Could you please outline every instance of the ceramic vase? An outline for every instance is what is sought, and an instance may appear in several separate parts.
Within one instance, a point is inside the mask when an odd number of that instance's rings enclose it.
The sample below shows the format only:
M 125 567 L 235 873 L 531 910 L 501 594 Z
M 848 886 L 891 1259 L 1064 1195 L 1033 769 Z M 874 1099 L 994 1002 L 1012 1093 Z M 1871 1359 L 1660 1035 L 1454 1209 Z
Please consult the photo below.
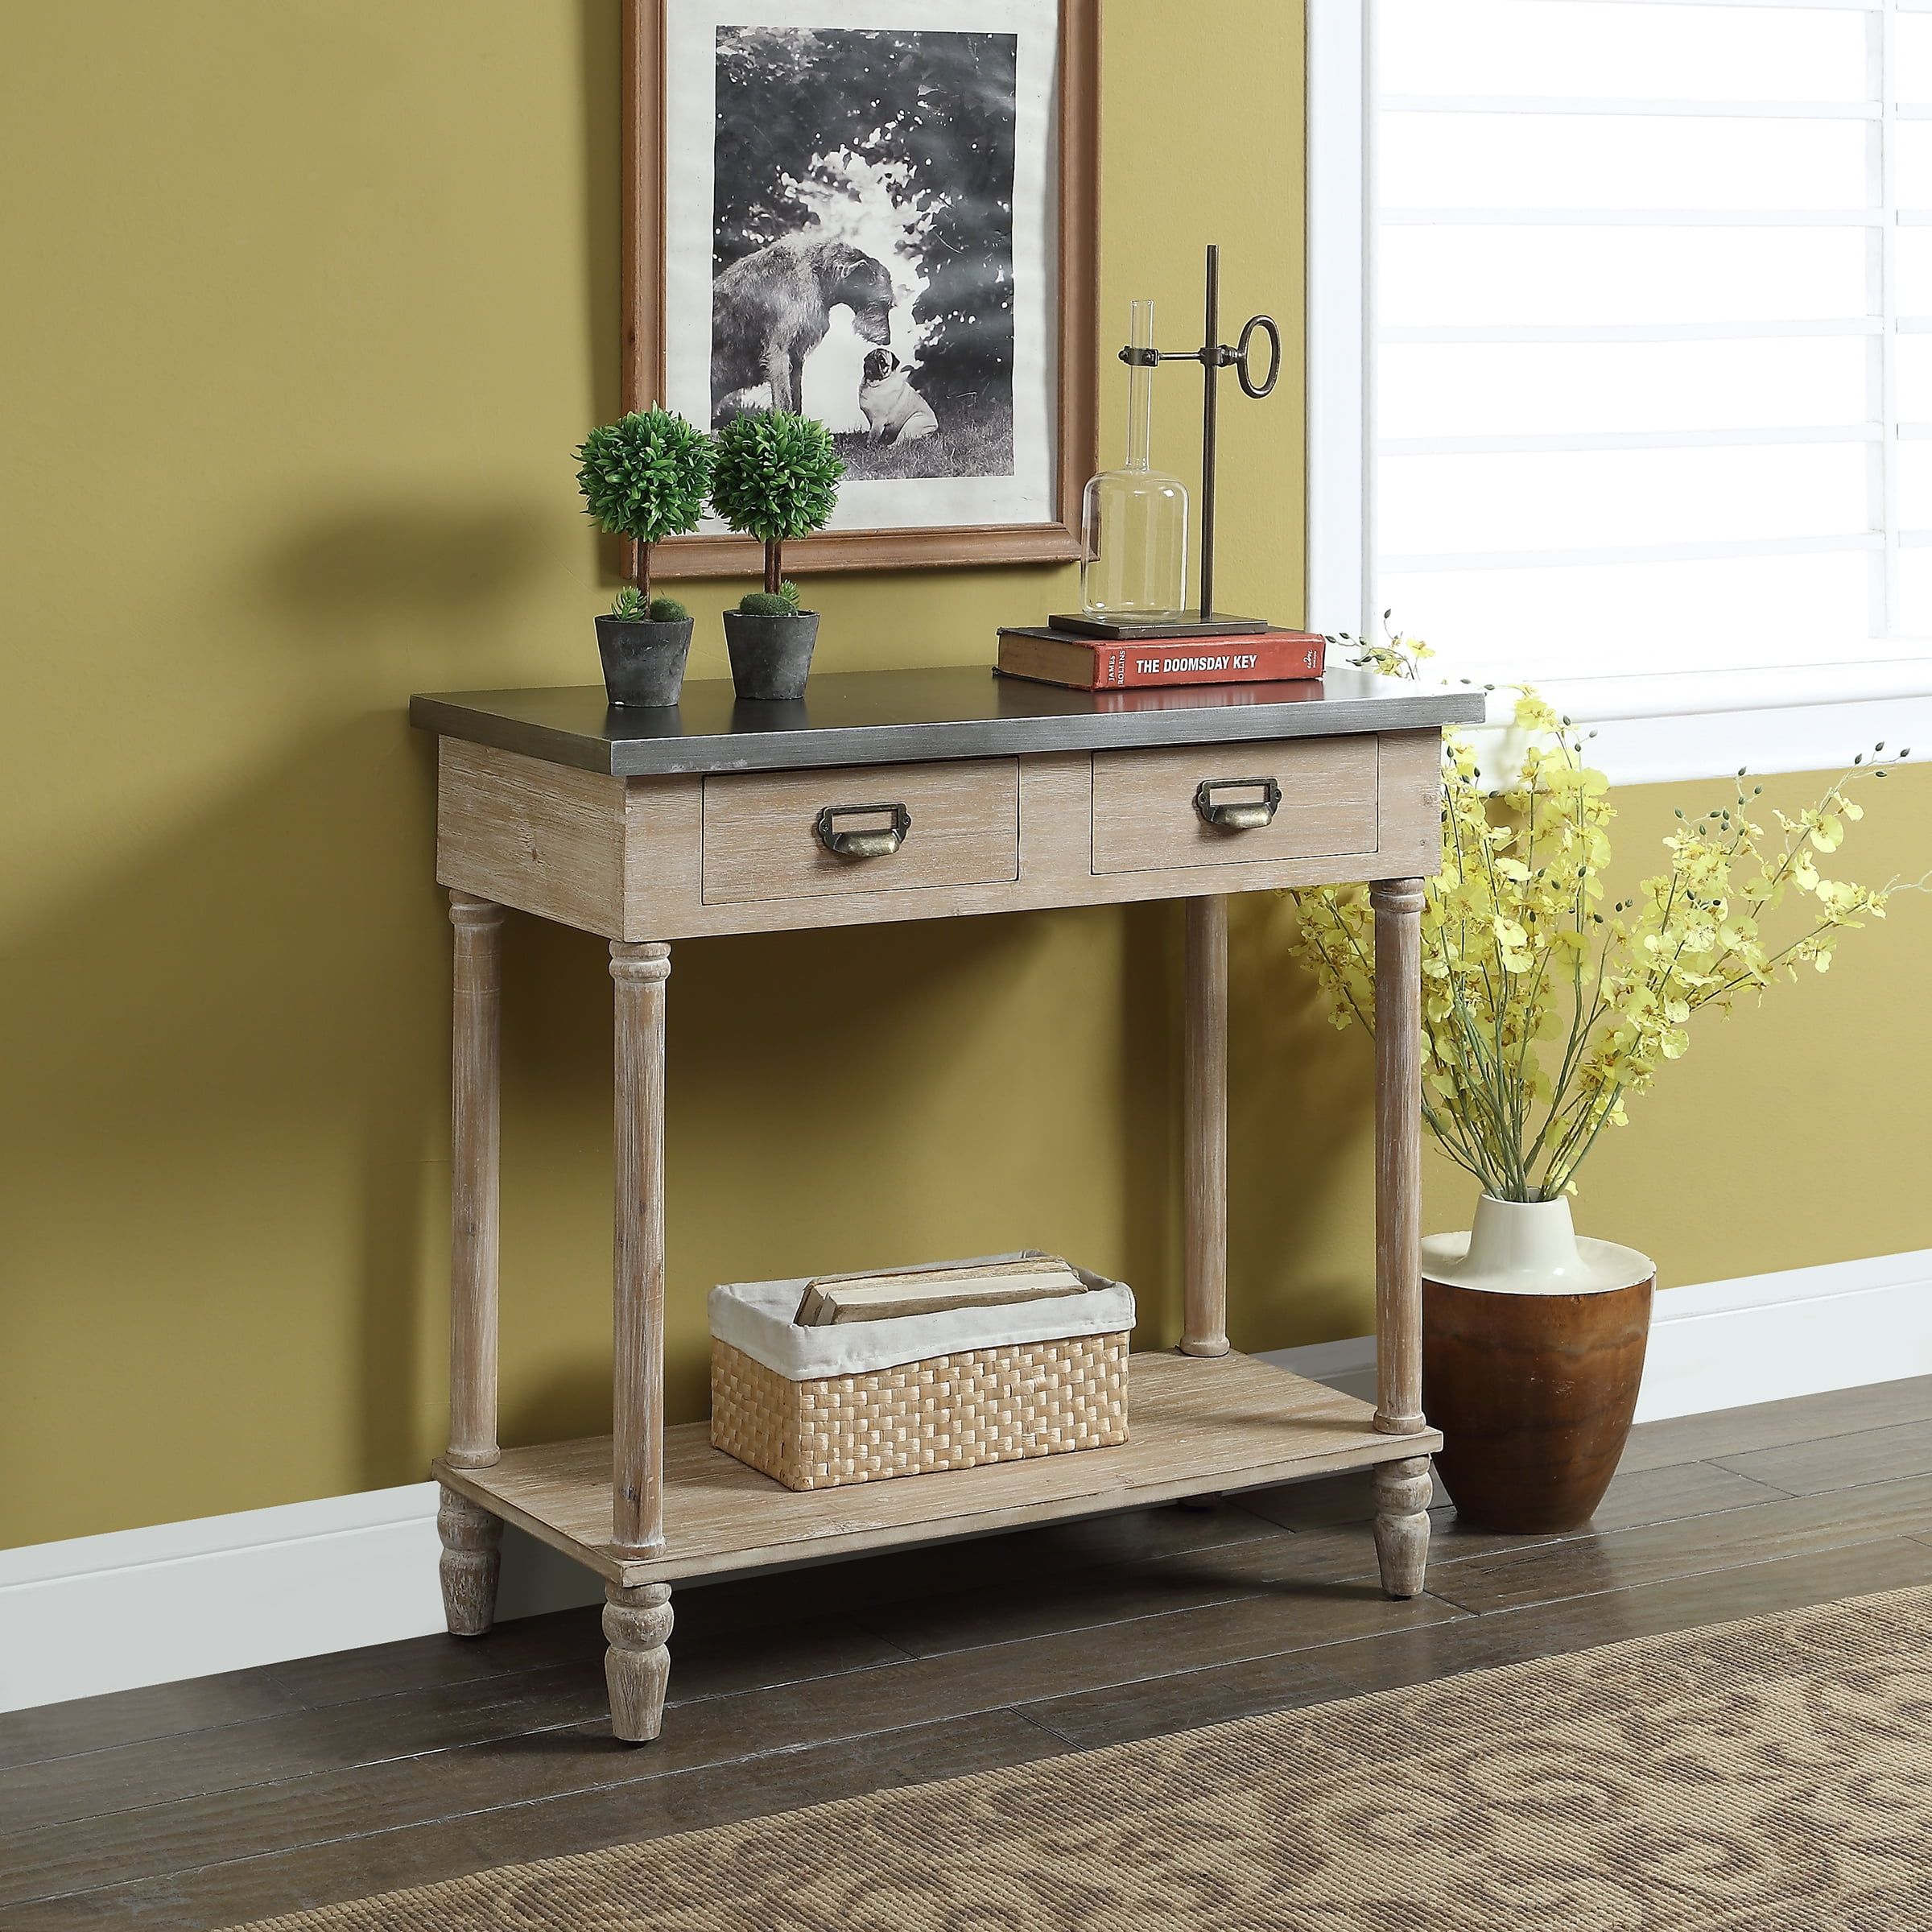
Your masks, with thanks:
M 1445 1439 L 1436 1469 L 1466 1526 L 1511 1533 L 1551 1533 L 1578 1528 L 1592 1517 L 1619 1463 L 1634 1414 L 1650 1324 L 1655 1264 L 1635 1249 L 1575 1236 L 1567 1199 L 1526 1204 L 1482 1196 L 1470 1232 L 1429 1238 L 1422 1243 L 1424 1407 Z

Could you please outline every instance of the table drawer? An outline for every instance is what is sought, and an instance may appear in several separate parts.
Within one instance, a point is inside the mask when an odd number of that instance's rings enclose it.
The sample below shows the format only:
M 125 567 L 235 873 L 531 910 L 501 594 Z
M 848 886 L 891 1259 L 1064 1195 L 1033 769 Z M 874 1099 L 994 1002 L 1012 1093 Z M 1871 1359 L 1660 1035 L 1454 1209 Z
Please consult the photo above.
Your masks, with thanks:
M 707 777 L 702 809 L 703 901 L 710 905 L 1014 881 L 1018 877 L 1018 767 L 1013 758 L 928 764 L 889 765 Z
M 1249 861 L 1373 852 L 1377 848 L 1377 742 L 1373 737 L 1096 753 L 1092 765 L 1092 869 L 1096 874 L 1187 868 Z

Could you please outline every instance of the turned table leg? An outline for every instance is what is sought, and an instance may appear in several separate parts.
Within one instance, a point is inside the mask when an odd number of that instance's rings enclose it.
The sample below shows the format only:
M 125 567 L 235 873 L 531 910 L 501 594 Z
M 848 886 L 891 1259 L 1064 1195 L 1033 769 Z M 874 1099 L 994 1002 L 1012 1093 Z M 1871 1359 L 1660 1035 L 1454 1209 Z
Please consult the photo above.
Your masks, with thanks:
M 492 1627 L 499 1575 L 502 1524 L 497 1517 L 446 1486 L 441 1488 L 437 1522 L 442 1547 L 439 1570 L 447 1627 L 452 1635 L 464 1637 L 483 1635 Z
M 668 1642 L 673 1627 L 670 1587 L 656 1583 L 630 1587 L 609 1583 L 601 1624 L 608 1643 L 605 1674 L 614 1735 L 622 1742 L 640 1743 L 655 1739 L 660 1730 L 670 1667 Z
M 663 1548 L 663 1377 L 664 1269 L 665 988 L 671 966 L 667 944 L 616 940 L 609 946 L 615 993 L 613 1548 L 620 1555 L 645 1555 Z M 604 1628 L 611 1646 L 606 1659 L 616 1733 L 634 1742 L 655 1736 L 668 1669 L 669 1591 L 663 1584 L 609 1587 Z
M 1184 1300 L 1182 1353 L 1215 1357 L 1229 1352 L 1226 1322 L 1227 1233 L 1227 1107 L 1228 901 L 1212 894 L 1186 901 L 1184 1026 L 1183 1030 Z
M 1430 1534 L 1428 1509 L 1433 1487 L 1429 1459 L 1422 1455 L 1378 1465 L 1374 1473 L 1375 1511 L 1374 1533 L 1382 1582 L 1387 1595 L 1394 1599 L 1410 1599 L 1421 1592 L 1424 1582 Z
M 665 985 L 670 972 L 669 947 L 663 943 L 613 941 L 610 947 L 612 973 L 616 984 L 613 1242 L 613 1546 L 622 1554 L 646 1554 L 662 1546 L 662 1406 L 664 1278 Z
M 1422 1430 L 1421 1316 L 1420 914 L 1424 901 L 1421 879 L 1378 881 L 1371 889 L 1375 926 L 1377 1218 L 1377 1430 L 1394 1436 Z M 1376 1472 L 1376 1534 L 1384 1586 L 1392 1597 L 1411 1597 L 1421 1589 L 1427 1550 L 1429 1476 L 1426 1456 L 1386 1463 Z
M 452 1468 L 481 1468 L 497 1463 L 500 1092 L 501 906 L 459 891 L 451 892 L 450 915 L 454 930 L 452 1042 L 452 1139 L 449 1444 L 444 1460 Z M 438 1520 L 444 1550 L 440 1569 L 448 1628 L 456 1635 L 487 1632 L 493 1616 L 502 1524 L 479 1507 L 445 1488 Z

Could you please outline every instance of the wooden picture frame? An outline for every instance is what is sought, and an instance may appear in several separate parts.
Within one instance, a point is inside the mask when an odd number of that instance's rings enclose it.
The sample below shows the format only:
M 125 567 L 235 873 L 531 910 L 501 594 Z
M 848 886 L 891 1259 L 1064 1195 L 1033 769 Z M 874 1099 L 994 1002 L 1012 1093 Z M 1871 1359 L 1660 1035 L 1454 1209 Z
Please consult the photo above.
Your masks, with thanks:
M 1057 234 L 1057 289 L 1051 326 L 1057 374 L 1051 518 L 1039 522 L 906 528 L 827 530 L 786 549 L 787 572 L 983 564 L 1062 564 L 1080 558 L 1081 492 L 1097 464 L 1099 0 L 1059 0 L 1056 76 L 1057 170 L 1048 206 Z M 667 189 L 665 90 L 668 0 L 623 0 L 623 406 L 627 410 L 649 407 L 665 393 Z M 665 578 L 752 576 L 762 571 L 762 547 L 753 539 L 702 533 L 671 539 L 654 547 L 654 572 Z

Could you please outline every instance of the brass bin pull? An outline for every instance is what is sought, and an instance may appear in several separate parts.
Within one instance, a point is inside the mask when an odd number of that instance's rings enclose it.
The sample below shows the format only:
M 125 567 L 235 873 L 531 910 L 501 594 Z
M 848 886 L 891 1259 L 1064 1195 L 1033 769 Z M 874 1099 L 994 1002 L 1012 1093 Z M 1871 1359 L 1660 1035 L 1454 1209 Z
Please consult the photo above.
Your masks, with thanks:
M 1221 831 L 1240 832 L 1263 828 L 1273 820 L 1283 796 L 1278 782 L 1270 777 L 1203 781 L 1195 790 L 1194 802 L 1195 809 L 1206 824 Z M 1218 791 L 1260 789 L 1261 798 L 1217 803 L 1213 795 Z
M 902 803 L 823 807 L 816 815 L 813 826 L 817 840 L 829 852 L 843 860 L 857 861 L 890 856 L 899 850 L 910 828 L 910 815 Z M 836 828 L 835 820 L 841 815 L 890 814 L 890 824 L 844 830 Z

